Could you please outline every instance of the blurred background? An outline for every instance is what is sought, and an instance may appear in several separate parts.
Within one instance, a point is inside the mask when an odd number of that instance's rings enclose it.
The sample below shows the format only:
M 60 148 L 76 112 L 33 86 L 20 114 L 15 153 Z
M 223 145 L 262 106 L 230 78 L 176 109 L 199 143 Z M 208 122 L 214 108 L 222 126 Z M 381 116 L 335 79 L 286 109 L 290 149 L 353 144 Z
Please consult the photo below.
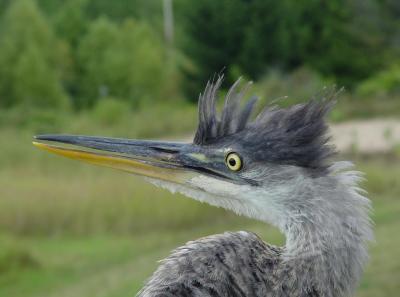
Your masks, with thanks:
M 227 230 L 250 230 L 258 233 L 268 242 L 281 245 L 285 239 L 273 228 L 156 188 L 131 175 L 81 164 L 39 151 L 31 145 L 32 135 L 42 133 L 68 133 L 137 138 L 164 138 L 189 141 L 197 123 L 196 101 L 207 80 L 216 73 L 225 73 L 225 89 L 240 76 L 254 82 L 251 92 L 260 96 L 261 103 L 288 95 L 280 104 L 292 104 L 318 95 L 325 86 L 345 87 L 330 117 L 333 139 L 342 153 L 337 158 L 354 160 L 358 169 L 365 172 L 367 180 L 363 185 L 373 200 L 376 241 L 371 247 L 371 259 L 356 296 L 398 296 L 400 285 L 399 229 L 400 217 L 400 2 L 396 0 L 280 0 L 205 0 L 201 1 L 163 0 L 0 0 L 0 297 L 33 296 L 102 296 L 106 297 L 133 296 L 157 265 L 156 261 L 167 256 L 170 250 L 192 239 Z

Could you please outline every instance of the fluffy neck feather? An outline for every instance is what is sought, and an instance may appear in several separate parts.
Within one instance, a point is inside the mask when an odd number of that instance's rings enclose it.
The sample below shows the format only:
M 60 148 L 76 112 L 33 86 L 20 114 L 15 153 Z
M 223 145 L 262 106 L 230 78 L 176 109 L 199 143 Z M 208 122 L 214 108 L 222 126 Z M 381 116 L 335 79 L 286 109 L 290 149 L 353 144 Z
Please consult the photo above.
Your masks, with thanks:
M 362 191 L 357 187 L 360 179 L 360 173 L 353 171 L 342 171 L 352 165 L 341 161 L 330 168 L 331 174 L 327 177 L 317 182 L 312 191 L 313 198 L 308 200 L 310 212 L 292 222 L 288 222 L 285 232 L 287 240 L 283 255 L 284 261 L 282 272 L 286 273 L 290 271 L 296 275 L 295 281 L 289 290 L 301 287 L 306 288 L 311 291 L 322 292 L 324 296 L 330 297 L 347 296 L 351 295 L 357 285 L 362 273 L 364 265 L 368 257 L 367 250 L 367 243 L 373 238 L 369 216 L 370 201 L 361 195 Z

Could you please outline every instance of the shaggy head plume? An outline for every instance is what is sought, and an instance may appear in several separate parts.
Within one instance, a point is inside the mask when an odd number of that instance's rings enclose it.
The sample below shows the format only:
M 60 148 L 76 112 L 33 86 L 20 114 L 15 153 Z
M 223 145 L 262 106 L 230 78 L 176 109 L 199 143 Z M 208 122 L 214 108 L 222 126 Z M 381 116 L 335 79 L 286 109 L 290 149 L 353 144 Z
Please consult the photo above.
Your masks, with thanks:
M 216 109 L 216 102 L 223 77 L 221 76 L 215 81 L 208 82 L 204 92 L 199 96 L 199 120 L 198 127 L 194 140 L 194 144 L 203 145 L 211 145 L 221 143 L 234 143 L 234 139 L 240 138 L 240 142 L 245 150 L 250 153 L 254 160 L 299 166 L 318 170 L 327 168 L 326 160 L 335 152 L 333 148 L 327 144 L 329 138 L 327 134 L 328 127 L 325 121 L 325 116 L 331 108 L 335 101 L 334 99 L 337 92 L 333 89 L 321 94 L 321 98 L 314 98 L 306 103 L 294 105 L 284 108 L 273 105 L 267 105 L 252 121 L 251 116 L 258 98 L 253 96 L 243 105 L 241 103 L 250 85 L 248 82 L 243 88 L 239 87 L 240 79 L 235 82 L 226 95 L 222 113 L 218 115 Z

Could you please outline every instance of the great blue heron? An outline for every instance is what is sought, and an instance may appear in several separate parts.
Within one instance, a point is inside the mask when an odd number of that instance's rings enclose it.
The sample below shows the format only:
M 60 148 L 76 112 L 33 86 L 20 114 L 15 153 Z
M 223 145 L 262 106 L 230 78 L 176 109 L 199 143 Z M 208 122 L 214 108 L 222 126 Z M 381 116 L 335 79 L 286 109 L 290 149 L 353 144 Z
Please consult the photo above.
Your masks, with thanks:
M 241 101 L 247 88 L 238 88 L 238 81 L 229 89 L 221 115 L 216 114 L 216 97 L 222 81 L 221 77 L 209 83 L 199 100 L 199 124 L 193 143 L 133 140 L 85 136 L 57 135 L 42 135 L 36 137 L 36 145 L 49 151 L 78 160 L 120 169 L 147 177 L 148 181 L 158 186 L 182 193 L 194 199 L 231 210 L 242 215 L 272 224 L 286 235 L 286 246 L 278 247 L 264 243 L 255 233 L 243 231 L 218 234 L 192 241 L 174 251 L 163 262 L 137 295 L 142 297 L 167 296 L 314 296 L 335 297 L 351 295 L 359 280 L 367 257 L 367 243 L 372 237 L 369 215 L 370 203 L 358 186 L 360 176 L 358 172 L 349 170 L 351 163 L 329 161 L 335 149 L 328 145 L 327 128 L 325 117 L 333 102 L 331 96 L 284 108 L 269 105 L 251 121 L 251 114 L 257 99 L 252 98 L 242 107 Z M 74 147 L 61 146 L 56 144 L 70 144 Z

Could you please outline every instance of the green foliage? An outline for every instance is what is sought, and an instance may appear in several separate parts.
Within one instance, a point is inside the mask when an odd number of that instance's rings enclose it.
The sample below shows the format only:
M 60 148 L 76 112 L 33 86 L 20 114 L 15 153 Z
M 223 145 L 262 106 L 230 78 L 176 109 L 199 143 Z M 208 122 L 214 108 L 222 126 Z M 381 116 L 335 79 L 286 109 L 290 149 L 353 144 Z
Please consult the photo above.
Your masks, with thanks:
M 88 22 L 87 16 L 85 14 L 85 9 L 87 5 L 88 0 L 69 0 L 64 2 L 62 6 L 56 15 L 54 20 L 54 24 L 55 30 L 61 38 L 65 39 L 74 49 L 77 46 L 81 38 L 85 32 L 87 28 Z
M 112 2 L 89 0 L 37 0 L 38 6 L 34 0 L 0 0 L 0 47 L 0 107 L 11 110 L 1 113 L 0 124 L 30 127 L 36 131 L 61 128 L 68 114 L 51 111 L 68 108 L 71 101 L 76 110 L 93 107 L 92 124 L 85 115 L 77 117 L 81 129 L 97 125 L 123 126 L 120 123 L 141 125 L 140 121 L 131 120 L 121 110 L 149 106 L 157 113 L 181 114 L 167 105 L 177 103 L 182 87 L 187 89 L 191 99 L 195 100 L 211 75 L 226 68 L 227 79 L 226 86 L 240 75 L 258 80 L 254 92 L 267 100 L 288 95 L 290 100 L 282 100 L 283 104 L 306 99 L 332 83 L 350 85 L 367 76 L 356 90 L 356 97 L 339 101 L 339 108 L 334 111 L 333 119 L 342 120 L 351 117 L 367 117 L 375 115 L 394 115 L 398 109 L 398 59 L 400 51 L 397 42 L 400 30 L 400 23 L 397 18 L 399 9 L 396 1 L 388 0 L 345 1 L 339 0 L 323 3 L 319 0 L 293 2 L 288 0 L 278 1 L 263 0 L 203 1 L 189 4 L 182 0 L 174 0 L 178 48 L 166 50 L 161 37 L 161 3 L 141 0 Z M 386 65 L 384 70 L 374 73 L 381 65 Z M 149 135 L 143 127 L 138 134 Z M 173 131 L 176 124 L 172 120 L 169 125 Z M 165 131 L 152 124 L 151 129 Z M 381 101 L 374 101 L 372 97 L 380 97 Z M 186 80 L 182 85 L 182 73 Z M 182 46 L 186 56 L 180 52 Z M 49 22 L 41 10 L 47 14 Z
M 103 125 L 114 125 L 120 122 L 123 118 L 128 116 L 130 113 L 130 106 L 126 103 L 120 100 L 114 98 L 106 97 L 108 98 L 103 98 L 98 101 L 92 111 L 92 113 L 96 121 L 97 121 Z
M 24 105 L 20 105 L 7 109 L 0 109 L 0 126 L 11 127 L 17 128 L 22 130 L 29 129 L 33 134 L 51 133 L 55 133 L 60 131 L 65 126 L 67 119 L 72 117 L 70 113 L 59 109 L 55 110 L 54 108 L 49 109 L 45 108 L 34 108 Z
M 361 97 L 366 97 L 379 96 L 381 97 L 393 95 L 400 95 L 400 64 L 395 64 L 380 72 L 374 76 L 366 80 L 359 85 L 357 90 L 357 94 Z
M 326 77 L 335 79 L 340 85 L 353 86 L 358 81 L 368 76 L 384 64 L 388 36 L 382 34 L 385 24 L 382 17 L 380 4 L 373 0 L 364 1 L 362 4 L 356 1 L 333 0 L 328 2 L 319 0 L 307 1 L 238 0 L 230 1 L 207 1 L 188 2 L 182 12 L 186 16 L 184 26 L 187 32 L 187 39 L 183 45 L 184 51 L 195 64 L 195 68 L 189 71 L 189 93 L 198 91 L 211 74 L 227 67 L 228 79 L 232 82 L 232 73 L 240 72 L 253 79 L 258 79 L 271 67 L 291 70 L 303 65 L 310 67 Z
M 226 0 L 220 1 L 207 0 L 203 1 L 187 2 L 182 3 L 181 14 L 184 21 L 185 39 L 182 46 L 184 52 L 191 60 L 196 68 L 190 70 L 186 69 L 185 75 L 187 78 L 185 86 L 187 95 L 194 100 L 196 100 L 199 92 L 205 85 L 210 76 L 214 73 L 222 71 L 226 67 L 231 65 L 237 63 L 237 56 L 241 48 L 240 44 L 243 40 L 243 23 L 248 20 L 246 13 L 248 10 L 247 5 L 240 0 Z
M 92 107 L 99 98 L 106 96 L 122 98 L 133 107 L 146 100 L 153 102 L 163 97 L 165 91 L 168 96 L 177 97 L 176 83 L 167 83 L 167 74 L 176 77 L 174 66 L 168 65 L 161 39 L 148 24 L 131 19 L 126 19 L 117 24 L 105 18 L 99 18 L 91 22 L 98 10 L 107 10 L 113 18 L 122 19 L 137 5 L 123 1 L 118 5 L 111 5 L 107 2 L 84 0 L 70 0 L 56 4 L 46 0 L 38 0 L 42 8 L 51 15 L 51 23 L 49 24 L 33 0 L 17 0 L 9 3 L 6 1 L 0 3 L 5 6 L 9 4 L 0 28 L 0 106 L 8 108 L 17 105 L 24 105 L 36 108 L 69 108 L 69 96 L 75 108 Z M 154 4 L 138 1 L 140 9 L 133 14 L 142 17 L 148 15 L 155 8 Z M 54 28 L 58 39 L 51 29 Z
M 72 104 L 76 110 L 93 107 L 100 98 L 113 97 L 126 102 L 132 107 L 153 104 L 180 97 L 181 90 L 185 88 L 187 97 L 195 101 L 206 82 L 214 73 L 224 71 L 227 77 L 225 88 L 241 75 L 249 79 L 265 81 L 265 77 L 277 70 L 276 79 L 280 79 L 302 67 L 307 68 L 325 80 L 355 89 L 356 84 L 393 64 L 397 64 L 400 51 L 397 40 L 400 35 L 399 6 L 395 0 L 352 0 L 312 1 L 232 0 L 187 2 L 183 0 L 174 0 L 175 31 L 176 43 L 174 48 L 166 48 L 162 38 L 163 20 L 162 1 L 128 0 L 115 1 L 97 0 L 0 0 L 0 106 L 8 108 L 17 105 L 23 105 L 44 108 L 65 108 Z M 372 88 L 388 88 L 389 78 L 379 75 Z
M 320 92 L 323 92 L 324 87 L 330 87 L 334 84 L 328 80 L 324 79 L 316 72 L 306 67 L 295 69 L 291 74 L 284 73 L 278 70 L 272 70 L 255 84 L 255 92 L 267 102 L 282 97 L 287 96 L 288 98 L 280 101 L 283 105 L 287 105 L 308 100 L 316 95 Z
M 13 80 L 13 95 L 15 96 L 17 103 L 27 104 L 33 107 L 66 108 L 68 103 L 67 99 L 60 84 L 50 66 L 45 62 L 41 52 L 37 47 L 32 46 L 28 46 L 21 55 L 14 67 Z
M 117 1 L 101 0 L 87 0 L 88 4 L 86 10 L 89 17 L 94 19 L 100 16 L 105 16 L 111 19 L 120 21 L 126 18 L 146 19 L 147 20 L 152 19 L 156 19 L 160 20 L 162 17 L 162 1 L 134 0 L 121 0 Z
M 379 80 L 372 78 L 361 84 L 359 89 L 355 92 L 351 92 L 345 88 L 336 86 L 338 93 L 337 98 L 337 103 L 329 115 L 330 120 L 336 122 L 348 121 L 354 119 L 367 119 L 375 117 L 398 117 L 400 110 L 400 96 L 398 92 L 399 83 L 395 78 L 395 65 L 392 70 L 383 72 L 389 72 L 394 74 L 388 75 L 387 80 Z M 285 106 L 306 101 L 312 98 L 319 98 L 328 92 L 329 93 L 335 85 L 333 81 L 322 77 L 319 73 L 306 67 L 302 67 L 295 70 L 290 73 L 286 73 L 278 70 L 272 70 L 266 75 L 261 78 L 254 85 L 252 89 L 252 93 L 259 96 L 263 102 L 259 107 L 277 99 L 276 104 Z M 391 91 L 384 92 L 386 85 Z
M 9 106 L 17 104 L 22 105 L 27 105 L 32 107 L 63 108 L 67 107 L 68 101 L 60 82 L 61 76 L 61 65 L 59 51 L 59 45 L 52 32 L 42 15 L 33 1 L 29 0 L 17 0 L 12 2 L 7 11 L 1 26 L 0 39 L 0 106 Z
M 153 100 L 160 97 L 164 79 L 164 53 L 162 45 L 157 37 L 147 25 L 128 19 L 120 25 L 115 24 L 104 18 L 100 18 L 90 25 L 87 33 L 80 43 L 79 52 L 79 63 L 82 68 L 82 79 L 80 92 L 82 100 L 77 102 L 78 106 L 92 106 L 97 99 L 104 96 L 113 96 L 126 99 L 133 105 L 137 105 L 141 100 L 148 99 Z

